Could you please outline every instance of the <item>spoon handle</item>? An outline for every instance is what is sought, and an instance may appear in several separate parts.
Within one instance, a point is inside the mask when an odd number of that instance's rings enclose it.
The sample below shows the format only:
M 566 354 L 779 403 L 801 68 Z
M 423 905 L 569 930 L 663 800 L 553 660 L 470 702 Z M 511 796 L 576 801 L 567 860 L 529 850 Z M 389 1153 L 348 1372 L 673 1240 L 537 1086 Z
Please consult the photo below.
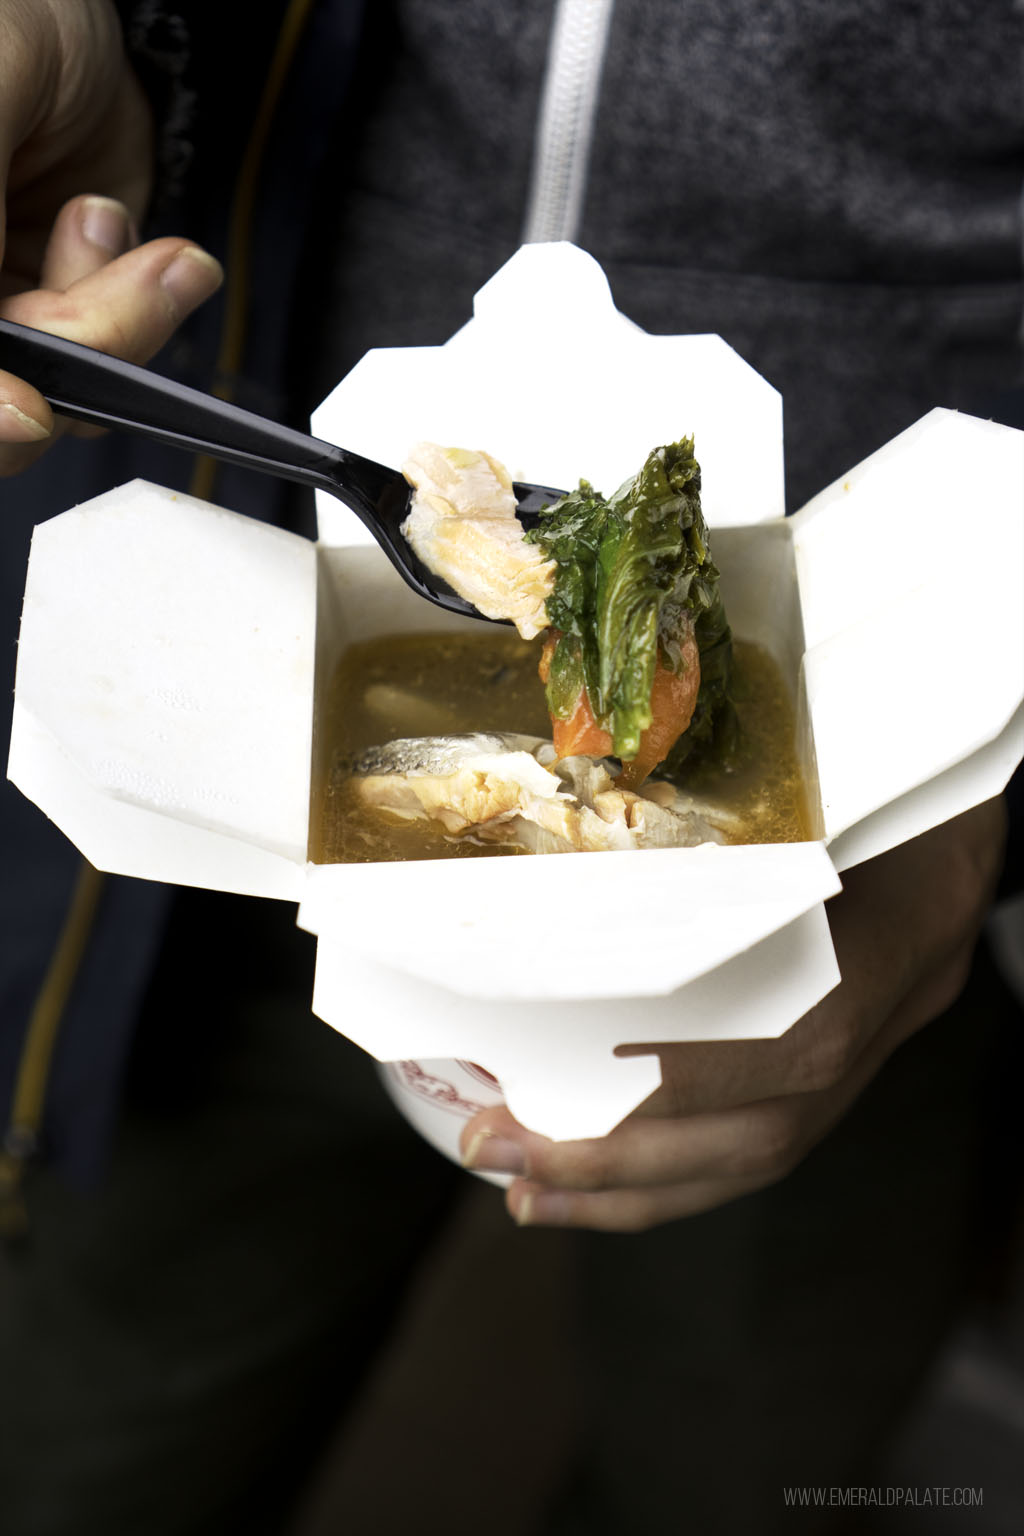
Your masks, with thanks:
M 143 368 L 63 338 L 0 319 L 0 365 L 34 385 L 58 414 L 103 427 L 137 433 L 188 451 L 201 453 L 294 481 L 337 490 L 337 474 L 349 455 L 339 448 Z

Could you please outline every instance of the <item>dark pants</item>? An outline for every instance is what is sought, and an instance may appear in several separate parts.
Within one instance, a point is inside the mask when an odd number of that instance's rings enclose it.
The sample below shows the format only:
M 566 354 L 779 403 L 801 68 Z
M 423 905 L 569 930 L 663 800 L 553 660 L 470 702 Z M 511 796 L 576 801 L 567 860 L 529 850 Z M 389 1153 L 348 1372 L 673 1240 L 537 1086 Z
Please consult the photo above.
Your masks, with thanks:
M 32 1235 L 0 1267 L 0 1528 L 6 1536 L 191 1536 L 278 1533 L 328 1434 L 354 1399 L 419 1253 L 438 1231 L 462 1176 L 422 1144 L 383 1097 L 368 1059 L 308 1012 L 314 942 L 293 928 L 291 908 L 191 892 L 181 896 L 126 1083 L 124 1119 L 108 1180 L 95 1193 L 74 1192 L 44 1170 L 31 1183 Z M 550 1531 L 595 1536 L 686 1530 L 709 1536 L 824 1528 L 783 1508 L 783 1486 L 856 1482 L 912 1393 L 966 1290 L 978 1246 L 991 1054 L 1013 1021 L 1013 1006 L 983 956 L 958 1006 L 902 1049 L 840 1127 L 783 1183 L 756 1196 L 640 1237 L 581 1234 L 576 1243 L 575 1346 L 583 1415 L 581 1453 Z M 474 1435 L 488 1434 L 486 1404 L 454 1404 L 453 1432 L 472 1458 Z M 542 1266 L 549 1233 L 521 1233 Z M 506 1384 L 527 1402 L 544 1380 Z

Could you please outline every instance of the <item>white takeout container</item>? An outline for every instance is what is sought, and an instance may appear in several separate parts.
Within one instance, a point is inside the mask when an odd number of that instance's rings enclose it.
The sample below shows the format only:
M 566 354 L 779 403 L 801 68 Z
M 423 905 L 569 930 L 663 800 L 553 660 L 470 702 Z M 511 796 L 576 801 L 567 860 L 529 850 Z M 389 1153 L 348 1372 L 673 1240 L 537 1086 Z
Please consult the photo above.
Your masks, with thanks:
M 317 694 L 347 642 L 400 631 L 479 630 L 412 595 L 348 509 L 320 495 L 318 544 L 155 486 L 135 481 L 40 525 L 33 540 L 21 634 L 9 775 L 102 870 L 300 902 L 298 922 L 318 936 L 313 1010 L 392 1068 L 391 1087 L 425 1135 L 452 1152 L 464 1115 L 501 1095 L 527 1127 L 560 1138 L 605 1134 L 659 1084 L 656 1056 L 615 1057 L 621 1043 L 778 1036 L 839 981 L 823 903 L 840 888 L 838 872 L 1000 792 L 1024 750 L 1024 433 L 936 409 L 788 519 L 783 518 L 781 399 L 718 337 L 649 337 L 615 310 L 601 268 L 572 245 L 524 247 L 478 294 L 473 319 L 443 347 L 370 352 L 315 415 L 317 435 L 396 466 L 420 437 L 494 452 L 520 478 L 570 487 L 583 475 L 608 492 L 639 467 L 651 446 L 693 432 L 703 473 L 704 505 L 733 630 L 771 649 L 798 700 L 799 745 L 812 796 L 815 840 L 799 844 L 361 865 L 315 865 L 307 859 L 314 766 L 329 749 L 317 732 Z M 975 637 L 984 616 L 984 665 Z

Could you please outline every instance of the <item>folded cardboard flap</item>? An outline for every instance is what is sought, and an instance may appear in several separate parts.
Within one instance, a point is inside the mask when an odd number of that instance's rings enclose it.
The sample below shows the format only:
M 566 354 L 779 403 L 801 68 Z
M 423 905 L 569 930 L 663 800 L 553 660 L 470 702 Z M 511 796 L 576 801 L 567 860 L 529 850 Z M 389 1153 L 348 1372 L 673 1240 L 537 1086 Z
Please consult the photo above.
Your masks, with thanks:
M 936 409 L 817 496 L 791 520 L 805 634 L 804 685 L 813 732 L 825 835 L 832 839 L 991 745 L 1007 731 L 1024 693 L 1024 432 L 945 410 Z M 980 757 L 978 786 L 950 815 L 1000 790 L 1006 782 L 997 753 Z M 911 810 L 906 837 L 922 829 Z M 894 842 L 903 840 L 894 818 L 889 817 Z
M 712 844 L 690 849 L 658 849 L 602 855 L 575 853 L 535 858 L 421 861 L 404 864 L 327 865 L 310 867 L 299 916 L 301 925 L 322 936 L 330 929 L 336 940 L 377 962 L 475 999 L 569 999 L 643 997 L 668 993 L 788 924 L 839 891 L 839 881 L 825 848 L 819 842 L 722 848 Z
M 849 626 L 877 616 L 882 625 L 886 611 L 917 587 L 942 588 L 950 605 L 947 634 L 999 603 L 1006 607 L 1021 633 L 1021 576 L 1024 561 L 1024 432 L 962 413 L 937 407 L 817 494 L 790 520 L 795 534 L 797 564 L 803 587 L 803 614 L 807 645 L 811 649 Z M 1003 659 L 1019 677 L 1021 647 Z
M 702 468 L 705 517 L 712 528 L 783 516 L 782 397 L 718 336 L 650 336 L 615 310 L 604 274 L 591 256 L 567 243 L 522 248 L 478 294 L 472 319 L 443 347 L 370 351 L 313 414 L 313 432 L 385 464 L 402 464 L 412 443 L 422 440 L 489 451 L 507 465 L 514 478 L 569 490 L 584 477 L 608 495 L 640 467 L 652 445 L 693 434 Z M 367 543 L 370 538 L 356 518 L 331 496 L 317 492 L 320 540 L 327 544 Z
M 403 975 L 349 946 L 344 930 L 324 929 L 319 939 L 313 1009 L 323 1019 L 382 1060 L 450 1058 L 480 1061 L 499 1080 L 511 1112 L 529 1129 L 561 1139 L 605 1135 L 660 1084 L 660 1066 L 656 1055 L 616 1057 L 615 1047 L 626 1044 L 777 1037 L 838 984 L 839 976 L 823 908 L 820 904 L 730 961 L 664 997 L 567 999 L 551 1004 L 503 998 L 484 1005 L 441 986 Z
M 832 862 L 840 873 L 927 831 L 1000 794 L 1024 756 L 1024 704 L 996 737 L 973 753 L 840 833 L 828 847 Z
M 90 782 L 57 740 L 15 699 L 8 776 L 47 815 L 97 869 L 125 876 L 236 893 L 299 901 L 303 892 L 304 865 L 236 837 L 195 825 L 119 797 Z
M 73 792 L 80 835 L 91 815 L 94 822 L 87 839 L 101 867 L 119 867 L 101 853 L 100 823 L 106 818 L 125 829 L 144 823 L 117 810 L 126 805 L 147 813 L 146 840 L 156 858 L 161 837 L 182 879 L 182 834 L 196 853 L 208 834 L 212 852 L 193 884 L 215 875 L 227 839 L 237 842 L 236 861 L 247 869 L 305 865 L 307 844 L 315 643 L 315 548 L 309 541 L 146 482 L 135 481 L 40 525 L 34 533 L 23 611 L 16 680 L 17 717 L 9 772 L 30 797 L 38 799 L 37 772 L 65 804 Z M 111 837 L 130 853 L 132 834 L 125 830 Z M 255 862 L 251 850 L 269 857 Z

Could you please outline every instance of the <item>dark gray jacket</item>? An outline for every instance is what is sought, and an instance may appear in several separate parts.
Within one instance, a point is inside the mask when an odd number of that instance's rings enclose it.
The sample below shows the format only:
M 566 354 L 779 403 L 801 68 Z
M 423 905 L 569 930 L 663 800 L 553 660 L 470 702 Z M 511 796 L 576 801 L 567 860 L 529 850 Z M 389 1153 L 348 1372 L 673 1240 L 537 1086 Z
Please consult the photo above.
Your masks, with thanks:
M 952 0 L 614 0 L 577 241 L 602 261 L 620 307 L 650 332 L 718 331 L 784 393 L 791 506 L 807 497 L 935 404 L 998 414 L 1005 392 L 1021 385 L 1022 250 L 1021 191 L 1024 174 L 1024 112 L 1020 81 L 1024 12 L 1008 0 L 978 6 Z M 325 191 L 321 279 L 332 297 L 334 353 L 313 372 L 317 395 L 370 346 L 442 341 L 466 318 L 474 289 L 516 249 L 524 230 L 553 6 L 550 0 L 396 1 L 375 7 L 356 136 L 344 145 L 353 170 L 343 197 L 337 177 Z M 571 359 L 552 359 L 571 390 Z M 321 314 L 321 286 L 312 286 L 311 302 Z
M 579 226 L 568 231 L 603 262 L 620 307 L 651 332 L 718 331 L 785 394 L 790 502 L 795 505 L 936 403 L 1006 417 L 1020 385 L 1022 117 L 1019 74 L 1024 14 L 1008 1 L 980 6 L 949 0 L 670 0 L 617 0 L 612 8 Z M 525 230 L 554 0 L 373 0 L 354 92 L 345 93 L 345 52 L 356 0 L 320 0 L 279 117 L 258 206 L 249 369 L 240 398 L 299 418 L 369 346 L 441 342 L 468 317 L 473 291 L 514 251 Z M 259 84 L 239 77 L 236 8 L 128 2 L 149 76 L 165 94 L 165 223 L 223 250 L 227 193 Z M 146 883 L 110 880 L 64 1018 L 48 1100 L 47 1147 L 64 1164 L 94 1170 L 115 1110 L 117 1081 L 162 928 L 169 893 Z M 0 794 L 0 1124 L 3 1120 L 25 1031 L 62 919 L 78 856 L 8 784 Z M 11 669 L 30 524 L 135 473 L 184 485 L 188 472 L 168 456 L 110 443 L 75 445 L 2 490 L 0 593 Z M 209 378 L 213 309 L 165 361 L 195 379 Z M 217 489 L 226 504 L 280 516 L 265 486 L 232 478 Z M 264 61 L 283 5 L 263 0 L 246 10 Z M 335 139 L 316 197 L 310 182 L 329 120 Z M 292 307 L 287 296 L 303 236 L 307 259 Z M 572 358 L 549 359 L 572 391 Z M 283 347 L 291 335 L 290 389 L 284 389 Z

